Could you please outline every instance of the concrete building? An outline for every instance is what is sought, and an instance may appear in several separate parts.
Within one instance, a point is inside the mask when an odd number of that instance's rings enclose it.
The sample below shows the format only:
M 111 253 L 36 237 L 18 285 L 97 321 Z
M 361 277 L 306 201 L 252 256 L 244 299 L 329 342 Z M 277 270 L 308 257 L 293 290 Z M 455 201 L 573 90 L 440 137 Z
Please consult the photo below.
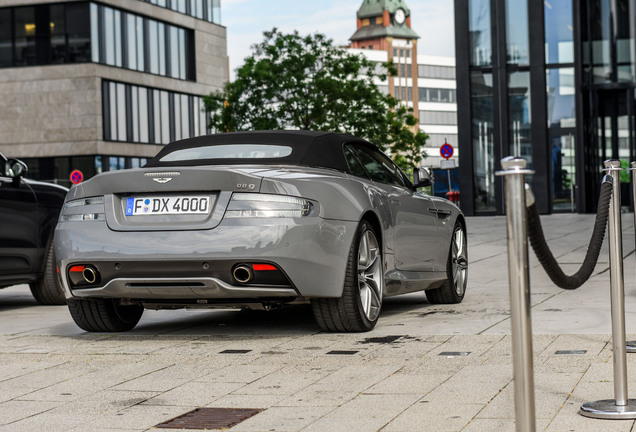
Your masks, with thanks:
M 391 76 L 383 83 L 378 83 L 381 88 L 412 109 L 415 116 L 419 119 L 420 129 L 430 136 L 426 149 L 428 156 L 422 164 L 429 167 L 438 168 L 442 159 L 439 150 L 444 143 L 450 143 L 455 149 L 455 155 L 453 159 L 457 161 L 457 115 L 455 68 L 455 59 L 451 57 L 430 56 L 418 54 L 418 36 L 411 28 L 411 12 L 403 0 L 364 0 L 357 13 L 357 29 L 351 37 L 351 48 L 379 65 L 391 61 L 398 72 L 396 76 Z
M 31 177 L 69 185 L 69 172 L 79 169 L 87 179 L 98 172 L 140 166 L 169 141 L 205 134 L 207 124 L 201 97 L 221 88 L 228 79 L 226 29 L 220 25 L 220 0 L 111 0 L 93 1 L 0 0 L 0 150 L 5 156 L 22 158 L 29 165 Z

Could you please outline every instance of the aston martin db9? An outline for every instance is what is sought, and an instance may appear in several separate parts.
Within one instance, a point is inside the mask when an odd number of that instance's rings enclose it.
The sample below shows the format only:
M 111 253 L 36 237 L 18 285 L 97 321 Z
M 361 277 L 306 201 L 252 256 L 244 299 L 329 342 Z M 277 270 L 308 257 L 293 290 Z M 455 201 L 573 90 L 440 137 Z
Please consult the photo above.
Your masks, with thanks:
M 55 239 L 57 265 L 72 319 L 85 331 L 127 331 L 137 325 L 145 309 L 204 308 L 228 307 L 269 309 L 292 303 L 309 302 L 318 325 L 325 331 L 340 332 L 370 331 L 376 324 L 386 297 L 424 290 L 431 303 L 459 303 L 464 297 L 467 280 L 466 222 L 460 210 L 452 202 L 417 191 L 431 182 L 427 170 L 414 168 L 412 181 L 373 144 L 350 135 L 324 132 L 292 131 L 254 131 L 204 136 L 168 144 L 143 168 L 103 173 L 70 189 L 60 216 Z

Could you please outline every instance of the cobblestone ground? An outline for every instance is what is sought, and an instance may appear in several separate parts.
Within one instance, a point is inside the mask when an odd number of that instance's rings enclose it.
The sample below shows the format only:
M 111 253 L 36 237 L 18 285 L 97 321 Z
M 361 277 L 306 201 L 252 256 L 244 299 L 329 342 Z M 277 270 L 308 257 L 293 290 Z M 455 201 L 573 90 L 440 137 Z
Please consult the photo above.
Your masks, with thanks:
M 119 334 L 88 334 L 75 327 L 65 307 L 38 307 L 23 284 L 0 291 L 0 432 L 144 431 L 197 408 L 259 408 L 261 412 L 231 427 L 229 431 L 429 431 L 514 431 L 514 395 L 512 375 L 505 218 L 469 218 L 469 283 L 465 301 L 458 305 L 431 305 L 421 293 L 386 300 L 378 326 L 371 333 L 333 334 L 319 332 L 306 305 L 269 312 L 231 311 L 147 311 L 136 330 Z M 577 291 L 564 291 L 554 287 L 531 256 L 531 283 L 537 431 L 632 431 L 633 420 L 608 421 L 585 418 L 577 414 L 581 403 L 614 398 L 607 249 L 605 244 L 593 278 Z M 583 260 L 594 219 L 593 215 L 550 215 L 542 218 L 549 244 L 567 272 L 574 272 Z M 633 214 L 623 214 L 627 332 L 629 339 L 636 339 L 636 295 Z M 636 354 L 628 354 L 628 383 L 632 396 L 636 391 Z

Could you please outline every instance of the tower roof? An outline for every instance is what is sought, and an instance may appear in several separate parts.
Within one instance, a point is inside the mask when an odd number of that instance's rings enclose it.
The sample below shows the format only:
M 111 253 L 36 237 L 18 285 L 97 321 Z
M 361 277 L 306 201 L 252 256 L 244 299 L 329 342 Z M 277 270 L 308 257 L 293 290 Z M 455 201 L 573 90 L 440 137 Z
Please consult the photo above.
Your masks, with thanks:
M 371 17 L 380 16 L 382 15 L 384 10 L 388 10 L 391 15 L 399 8 L 402 8 L 408 17 L 410 11 L 403 0 L 363 0 L 363 3 L 357 12 L 357 17 L 362 19 Z
M 392 23 L 386 27 L 381 24 L 373 23 L 373 24 L 362 26 L 350 37 L 350 41 L 355 41 L 380 38 L 385 37 L 392 37 L 408 39 L 419 39 L 417 33 L 410 28 L 406 23 L 399 25 Z M 363 0 L 362 4 L 357 12 L 357 16 L 359 20 L 383 16 L 385 9 L 392 17 L 398 9 L 402 9 L 407 17 L 410 15 L 410 10 L 403 0 Z

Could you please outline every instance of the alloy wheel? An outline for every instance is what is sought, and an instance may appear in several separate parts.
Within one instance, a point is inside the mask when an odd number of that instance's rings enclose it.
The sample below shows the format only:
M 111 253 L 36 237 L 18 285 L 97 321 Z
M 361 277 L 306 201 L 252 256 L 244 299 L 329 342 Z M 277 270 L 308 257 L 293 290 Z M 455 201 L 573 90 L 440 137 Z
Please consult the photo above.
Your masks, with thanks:
M 468 268 L 467 251 L 465 235 L 464 231 L 461 226 L 454 231 L 451 249 L 452 256 L 451 259 L 452 265 L 453 285 L 458 296 L 463 296 L 465 290 L 467 270 Z
M 381 253 L 377 239 L 372 231 L 367 230 L 361 236 L 358 248 L 358 281 L 360 298 L 363 311 L 366 317 L 370 321 L 374 321 L 378 316 L 382 305 L 383 287 L 382 264 Z

